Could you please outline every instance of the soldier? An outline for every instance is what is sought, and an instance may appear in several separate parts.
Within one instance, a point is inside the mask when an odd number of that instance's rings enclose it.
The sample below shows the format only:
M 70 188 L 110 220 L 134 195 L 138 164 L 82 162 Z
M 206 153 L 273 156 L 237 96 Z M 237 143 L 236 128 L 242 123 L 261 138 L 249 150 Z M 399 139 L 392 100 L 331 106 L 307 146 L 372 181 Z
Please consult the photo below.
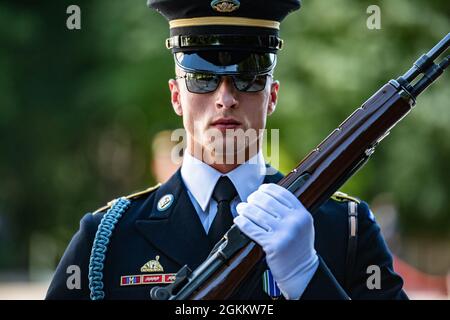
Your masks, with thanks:
M 150 0 L 149 5 L 168 19 L 170 27 L 170 37 L 165 43 L 174 55 L 176 78 L 169 81 L 172 105 L 176 114 L 182 117 L 187 136 L 182 166 L 167 182 L 139 193 L 118 199 L 109 205 L 84 216 L 57 269 L 47 294 L 47 299 L 150 299 L 150 288 L 174 282 L 175 274 L 184 264 L 194 269 L 204 261 L 215 244 L 234 222 L 241 231 L 260 245 L 267 254 L 262 266 L 263 274 L 257 272 L 233 295 L 234 299 L 350 299 L 406 299 L 402 279 L 393 271 L 391 255 L 381 235 L 379 227 L 366 203 L 339 193 L 320 208 L 313 218 L 293 194 L 276 184 L 283 175 L 265 164 L 261 149 L 261 136 L 257 135 L 245 143 L 239 144 L 241 137 L 229 133 L 264 130 L 267 116 L 275 111 L 279 86 L 273 75 L 278 51 L 283 45 L 278 33 L 280 23 L 288 13 L 299 9 L 301 3 L 296 0 L 241 1 L 235 0 L 194 1 L 171 0 Z M 71 290 L 67 286 L 67 267 L 78 265 L 81 271 L 81 289 Z M 369 265 L 379 267 L 380 284 L 374 288 L 367 285 Z

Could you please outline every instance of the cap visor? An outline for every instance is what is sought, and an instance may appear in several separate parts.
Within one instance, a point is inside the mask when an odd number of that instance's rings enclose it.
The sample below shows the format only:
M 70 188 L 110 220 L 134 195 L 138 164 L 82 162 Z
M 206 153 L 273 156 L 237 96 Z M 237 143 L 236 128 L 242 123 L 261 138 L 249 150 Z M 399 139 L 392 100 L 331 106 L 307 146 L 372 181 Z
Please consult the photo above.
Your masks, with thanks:
M 259 53 L 240 51 L 221 51 L 211 50 L 209 51 L 187 52 L 179 52 L 174 55 L 176 64 L 185 71 L 192 72 L 201 72 L 219 74 L 262 74 L 270 72 L 276 66 L 276 54 L 272 53 Z

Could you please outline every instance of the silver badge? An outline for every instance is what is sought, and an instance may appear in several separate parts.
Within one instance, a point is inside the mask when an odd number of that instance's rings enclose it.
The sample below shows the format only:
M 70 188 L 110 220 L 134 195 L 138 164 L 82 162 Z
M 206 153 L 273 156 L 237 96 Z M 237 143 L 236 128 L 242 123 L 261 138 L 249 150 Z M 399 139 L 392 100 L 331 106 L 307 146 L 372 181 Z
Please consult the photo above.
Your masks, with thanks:
M 162 196 L 158 202 L 157 206 L 157 210 L 160 211 L 164 211 L 168 209 L 172 204 L 174 199 L 174 196 L 171 194 L 167 194 L 163 196 Z

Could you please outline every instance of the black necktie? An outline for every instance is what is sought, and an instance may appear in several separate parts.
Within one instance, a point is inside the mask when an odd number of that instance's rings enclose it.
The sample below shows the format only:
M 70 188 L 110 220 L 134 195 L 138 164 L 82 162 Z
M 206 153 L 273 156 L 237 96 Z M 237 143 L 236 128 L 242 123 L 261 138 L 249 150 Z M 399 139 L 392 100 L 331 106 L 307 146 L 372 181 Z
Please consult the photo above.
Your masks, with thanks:
M 229 229 L 233 223 L 233 217 L 231 211 L 230 202 L 237 196 L 237 192 L 233 184 L 229 178 L 223 175 L 218 181 L 213 192 L 212 198 L 216 201 L 218 205 L 216 215 L 211 225 L 208 233 L 208 237 L 212 246 L 214 246 L 223 236 Z

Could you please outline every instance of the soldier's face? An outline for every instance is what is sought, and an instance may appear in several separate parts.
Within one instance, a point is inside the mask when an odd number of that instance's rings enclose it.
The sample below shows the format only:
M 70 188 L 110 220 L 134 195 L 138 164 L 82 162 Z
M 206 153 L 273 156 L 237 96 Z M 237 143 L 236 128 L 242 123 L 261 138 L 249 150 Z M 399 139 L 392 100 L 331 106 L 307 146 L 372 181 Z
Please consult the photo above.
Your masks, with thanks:
M 279 83 L 269 76 L 263 90 L 256 92 L 241 92 L 235 86 L 231 77 L 225 75 L 215 91 L 201 94 L 189 92 L 186 86 L 185 79 L 169 80 L 169 88 L 171 92 L 171 102 L 176 114 L 183 117 L 183 122 L 187 135 L 187 149 L 193 155 L 200 150 L 204 152 L 215 148 L 214 152 L 233 153 L 242 152 L 245 148 L 248 152 L 249 146 L 259 148 L 259 141 L 266 124 L 266 117 L 273 113 L 275 109 L 279 87 Z M 185 72 L 178 68 L 176 68 L 177 77 L 184 76 Z

